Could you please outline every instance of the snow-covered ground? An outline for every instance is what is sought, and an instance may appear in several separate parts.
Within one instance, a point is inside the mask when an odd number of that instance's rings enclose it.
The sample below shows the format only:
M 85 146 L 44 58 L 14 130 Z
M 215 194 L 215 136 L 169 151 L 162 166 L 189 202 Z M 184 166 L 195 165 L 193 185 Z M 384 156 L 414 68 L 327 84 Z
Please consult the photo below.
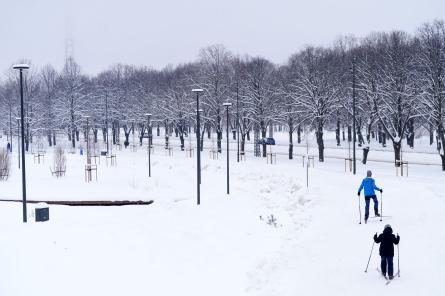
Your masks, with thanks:
M 409 295 L 440 295 L 442 290 L 440 279 L 445 277 L 445 234 L 440 228 L 444 224 L 445 196 L 444 173 L 436 166 L 410 166 L 410 177 L 396 177 L 394 167 L 389 163 L 370 162 L 367 166 L 359 164 L 357 177 L 344 172 L 344 160 L 330 159 L 309 169 L 309 188 L 306 188 L 306 169 L 302 167 L 301 157 L 291 161 L 279 155 L 276 165 L 266 164 L 266 160 L 248 156 L 245 162 L 236 163 L 235 153 L 231 153 L 231 195 L 226 194 L 226 161 L 225 154 L 218 160 L 211 160 L 207 151 L 203 152 L 201 206 L 196 206 L 196 158 L 188 158 L 176 149 L 173 157 L 166 156 L 164 151 L 157 147 L 152 157 L 152 178 L 148 178 L 146 149 L 140 149 L 136 152 L 117 151 L 117 167 L 106 166 L 103 161 L 98 169 L 98 181 L 87 184 L 84 180 L 85 155 L 68 154 L 68 170 L 65 178 L 57 179 L 51 176 L 48 168 L 52 160 L 52 152 L 48 151 L 45 164 L 34 163 L 31 155 L 27 155 L 28 198 L 63 200 L 81 199 L 136 200 L 155 200 L 151 206 L 83 207 L 50 206 L 50 222 L 22 224 L 21 203 L 0 203 L 0 263 L 0 295 L 190 295 Z M 401 276 L 388 286 L 375 271 L 379 263 L 378 246 L 375 246 L 368 273 L 364 273 L 374 233 L 381 232 L 385 223 L 390 223 L 395 231 L 401 235 L 400 252 Z M 384 188 L 383 206 L 384 222 L 374 219 L 367 224 L 359 225 L 357 188 L 367 169 L 372 169 L 378 185 Z M 0 182 L 0 198 L 21 198 L 21 177 L 13 154 L 13 173 L 8 181 Z M 272 214 L 277 225 L 268 223 Z M 423 154 L 415 154 L 416 159 L 422 160 Z

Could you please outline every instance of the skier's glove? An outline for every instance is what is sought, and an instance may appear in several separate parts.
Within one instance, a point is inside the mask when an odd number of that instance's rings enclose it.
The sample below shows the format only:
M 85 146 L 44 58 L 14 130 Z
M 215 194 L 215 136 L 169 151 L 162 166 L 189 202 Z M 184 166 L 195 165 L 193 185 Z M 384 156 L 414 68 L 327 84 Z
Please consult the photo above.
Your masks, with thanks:
M 375 233 L 374 238 L 376 241 L 377 237 L 377 233 Z
M 383 189 L 380 189 L 380 193 L 383 193 Z
M 356 193 L 358 194 L 359 197 L 361 193 L 360 192 Z

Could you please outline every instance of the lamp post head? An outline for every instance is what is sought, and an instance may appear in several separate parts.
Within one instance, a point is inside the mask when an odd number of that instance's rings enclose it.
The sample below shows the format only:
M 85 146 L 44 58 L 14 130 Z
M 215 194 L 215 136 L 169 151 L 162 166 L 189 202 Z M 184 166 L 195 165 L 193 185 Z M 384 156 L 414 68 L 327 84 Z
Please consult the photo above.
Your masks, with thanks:
M 20 117 L 16 117 L 16 120 L 20 120 L 22 118 Z
M 20 70 L 25 70 L 30 68 L 31 67 L 27 64 L 15 64 L 14 66 L 13 64 L 13 69 Z
M 153 115 L 150 113 L 145 113 L 145 116 L 149 117 Z
M 223 106 L 229 107 L 232 106 L 232 103 L 228 102 L 224 102 L 226 103 L 223 103 Z
M 202 93 L 203 91 L 203 89 L 192 89 L 192 92 L 197 93 Z

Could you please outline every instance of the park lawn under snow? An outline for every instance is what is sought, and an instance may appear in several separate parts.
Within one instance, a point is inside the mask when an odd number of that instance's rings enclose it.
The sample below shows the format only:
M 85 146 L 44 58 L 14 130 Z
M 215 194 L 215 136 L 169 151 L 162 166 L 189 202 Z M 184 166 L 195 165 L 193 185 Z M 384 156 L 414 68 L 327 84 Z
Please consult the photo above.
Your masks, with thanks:
M 395 177 L 394 167 L 386 163 L 371 163 L 366 166 L 359 165 L 357 177 L 345 172 L 343 160 L 328 159 L 326 163 L 317 163 L 309 171 L 309 189 L 306 188 L 306 170 L 302 167 L 300 158 L 291 161 L 279 156 L 277 165 L 267 165 L 265 160 L 249 157 L 246 162 L 236 163 L 235 155 L 231 154 L 231 194 L 227 197 L 225 178 L 225 154 L 218 160 L 209 159 L 207 150 L 203 154 L 202 179 L 202 205 L 196 206 L 196 158 L 187 159 L 184 152 L 175 151 L 174 157 L 167 157 L 159 147 L 152 156 L 152 178 L 148 180 L 146 150 L 118 152 L 117 167 L 107 167 L 104 162 L 99 166 L 98 181 L 86 185 L 83 173 L 84 157 L 69 154 L 67 176 L 60 179 L 52 178 L 48 168 L 52 155 L 48 152 L 46 164 L 34 164 L 28 155 L 28 198 L 63 200 L 81 199 L 134 200 L 155 200 L 151 206 L 81 207 L 50 206 L 50 221 L 43 223 L 21 223 L 21 203 L 0 203 L 0 263 L 0 295 L 281 295 L 438 295 L 442 290 L 440 279 L 445 277 L 445 234 L 441 228 L 445 220 L 444 174 L 438 167 L 411 166 L 409 178 Z M 375 270 L 379 263 L 378 246 L 375 246 L 368 273 L 364 273 L 375 232 L 381 232 L 387 222 L 401 235 L 400 252 L 401 276 L 387 287 Z M 366 225 L 358 225 L 357 188 L 367 169 L 372 169 L 378 185 L 384 188 L 384 221 L 372 220 Z M 21 198 L 20 171 L 14 167 L 10 180 L 0 183 L 0 198 Z M 276 226 L 266 223 L 271 214 L 276 218 Z

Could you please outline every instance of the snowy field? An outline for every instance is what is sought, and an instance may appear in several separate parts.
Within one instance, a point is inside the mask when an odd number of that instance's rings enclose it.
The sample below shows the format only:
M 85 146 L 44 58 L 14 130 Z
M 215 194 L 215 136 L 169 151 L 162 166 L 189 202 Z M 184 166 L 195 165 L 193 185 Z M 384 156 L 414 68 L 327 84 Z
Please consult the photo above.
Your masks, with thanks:
M 358 174 L 345 173 L 343 159 L 329 159 L 309 169 L 309 188 L 306 188 L 306 169 L 302 167 L 301 157 L 289 161 L 286 156 L 278 156 L 276 165 L 266 164 L 266 160 L 248 155 L 245 162 L 236 163 L 236 154 L 231 152 L 231 195 L 226 194 L 226 160 L 224 152 L 218 161 L 210 159 L 208 151 L 203 151 L 201 206 L 196 206 L 196 158 L 186 158 L 185 153 L 176 149 L 172 157 L 167 156 L 162 148 L 156 147 L 152 160 L 152 178 L 148 179 L 146 148 L 136 151 L 117 151 L 117 167 L 106 166 L 104 160 L 98 167 L 98 181 L 87 184 L 84 180 L 85 155 L 68 154 L 68 170 L 65 178 L 55 179 L 48 170 L 53 158 L 49 149 L 44 164 L 33 163 L 32 155 L 27 155 L 28 199 L 67 200 L 79 199 L 90 200 L 154 200 L 153 204 L 145 206 L 101 207 L 50 206 L 50 222 L 22 224 L 21 203 L 0 203 L 0 263 L 0 296 L 37 295 L 225 295 L 440 295 L 443 289 L 440 279 L 445 277 L 445 233 L 440 230 L 445 221 L 445 175 L 438 166 L 411 165 L 408 177 L 396 177 L 394 168 L 390 163 L 370 162 L 366 167 L 358 162 Z M 379 266 L 378 246 L 375 246 L 368 273 L 364 272 L 375 232 L 381 232 L 385 223 L 390 223 L 396 233 L 400 234 L 400 277 L 387 286 L 375 269 Z M 383 222 L 373 218 L 368 224 L 359 225 L 357 189 L 367 169 L 372 169 L 378 185 L 383 188 Z M 8 181 L 0 181 L 0 199 L 21 199 L 21 176 L 13 153 L 12 174 Z M 413 153 L 413 159 L 422 161 L 426 154 Z M 431 162 L 439 164 L 439 156 L 431 154 Z M 394 155 L 390 150 L 385 155 L 390 161 Z M 272 214 L 276 223 L 268 223 Z M 397 254 L 394 267 L 397 272 Z

